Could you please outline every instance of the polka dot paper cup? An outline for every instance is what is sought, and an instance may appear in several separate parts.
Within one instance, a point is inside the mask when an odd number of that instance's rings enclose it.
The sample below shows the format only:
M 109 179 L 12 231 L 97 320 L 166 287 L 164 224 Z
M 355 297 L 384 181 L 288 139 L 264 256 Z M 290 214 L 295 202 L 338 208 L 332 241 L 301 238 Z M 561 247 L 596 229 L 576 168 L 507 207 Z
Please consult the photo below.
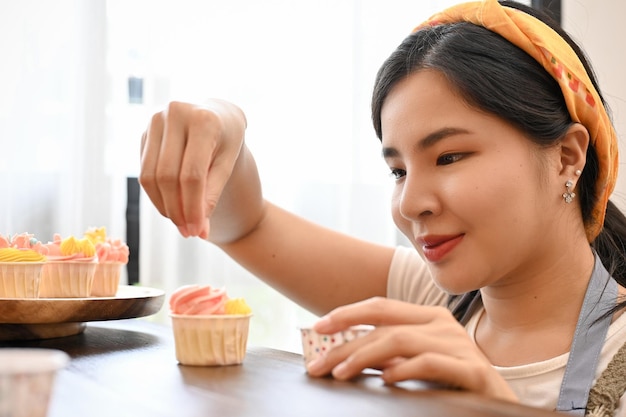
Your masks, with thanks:
M 317 333 L 311 328 L 301 328 L 302 344 L 305 365 L 314 360 L 326 354 L 331 349 L 336 346 L 346 343 L 369 333 L 375 327 L 366 325 L 354 326 L 346 330 L 330 335 L 325 335 Z

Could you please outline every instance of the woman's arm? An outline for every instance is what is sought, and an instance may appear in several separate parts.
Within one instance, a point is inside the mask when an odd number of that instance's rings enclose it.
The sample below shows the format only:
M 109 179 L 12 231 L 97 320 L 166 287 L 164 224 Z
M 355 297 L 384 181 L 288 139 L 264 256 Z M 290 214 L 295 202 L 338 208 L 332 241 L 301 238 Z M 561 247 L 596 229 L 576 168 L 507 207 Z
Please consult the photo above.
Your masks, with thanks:
M 265 214 L 255 228 L 249 234 L 229 243 L 218 245 L 230 256 L 256 275 L 304 307 L 318 314 L 323 314 L 338 306 L 351 303 L 375 296 L 386 296 L 388 269 L 395 249 L 360 240 L 320 226 L 267 202 L 265 202 Z
M 393 249 L 353 238 L 317 225 L 282 209 L 264 200 L 257 168 L 253 156 L 244 143 L 245 117 L 239 108 L 227 102 L 213 100 L 206 107 L 183 103 L 171 103 L 165 110 L 154 115 L 142 139 L 140 183 L 160 213 L 174 222 L 183 236 L 199 236 L 216 244 L 241 265 L 303 306 L 318 314 L 325 313 L 338 306 L 375 296 L 384 296 Z

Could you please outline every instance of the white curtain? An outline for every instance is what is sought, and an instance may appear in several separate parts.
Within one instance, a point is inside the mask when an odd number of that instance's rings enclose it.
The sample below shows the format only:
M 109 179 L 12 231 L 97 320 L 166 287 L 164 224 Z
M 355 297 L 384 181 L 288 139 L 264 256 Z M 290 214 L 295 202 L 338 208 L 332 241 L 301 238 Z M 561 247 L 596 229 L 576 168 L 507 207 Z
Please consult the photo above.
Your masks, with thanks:
M 267 197 L 300 215 L 366 239 L 391 244 L 401 242 L 388 214 L 388 193 L 391 187 L 369 119 L 369 100 L 375 72 L 384 59 L 419 21 L 457 0 L 54 0 L 0 0 L 0 234 L 30 232 L 45 241 L 55 233 L 80 235 L 88 226 L 106 226 L 110 235 L 125 237 L 126 177 L 138 175 L 139 138 L 151 115 L 171 99 L 201 102 L 210 96 L 232 100 L 245 110 L 249 121 L 247 140 L 257 159 Z M 184 283 L 201 282 L 227 286 L 232 295 L 245 297 L 254 309 L 250 343 L 299 351 L 298 325 L 315 318 L 243 270 L 210 244 L 196 239 L 181 239 L 169 221 L 160 217 L 142 194 L 140 284 L 171 290 Z M 144 79 L 143 103 L 128 103 L 128 76 Z M 151 320 L 168 323 L 167 306 Z
M 216 1 L 149 1 L 145 3 L 110 0 L 110 35 L 115 49 L 119 83 L 123 83 L 130 74 L 144 78 L 146 123 L 150 112 L 160 109 L 169 99 L 203 102 L 208 96 L 224 98 L 241 105 L 248 117 L 247 143 L 256 156 L 267 198 L 303 216 L 331 227 L 374 241 L 390 244 L 398 244 L 398 235 L 389 215 L 389 194 L 392 182 L 380 155 L 380 147 L 370 123 L 369 102 L 375 74 L 380 64 L 418 22 L 452 1 L 392 1 L 326 0 L 304 1 L 271 0 L 259 2 L 250 0 Z M 142 194 L 140 273 L 142 283 L 171 291 L 181 284 L 199 282 L 226 286 L 231 295 L 245 297 L 254 310 L 250 342 L 297 351 L 301 348 L 297 326 L 309 323 L 315 318 L 252 276 L 214 247 L 197 239 L 182 239 L 170 222 L 160 216 Z M 157 320 L 168 322 L 165 310 Z
M 16 1 L 0 0 L 0 141 L 1 145 L 0 158 L 0 234 L 31 232 L 41 240 L 51 240 L 54 232 L 66 235 L 81 235 L 88 226 L 106 226 L 111 235 L 124 236 L 125 182 L 120 174 L 106 171 L 102 156 L 107 146 L 105 133 L 106 71 L 105 63 L 106 49 L 105 15 L 106 3 L 102 1 L 59 0 L 52 2 L 33 0 Z
M 367 239 L 393 245 L 400 241 L 389 215 L 389 193 L 392 182 L 382 161 L 369 117 L 369 100 L 376 69 L 417 23 L 455 0 L 391 0 L 226 0 L 54 0 L 0 0 L 0 143 L 0 233 L 32 232 L 45 241 L 55 233 L 80 235 L 88 226 L 106 226 L 110 235 L 125 237 L 126 177 L 138 175 L 139 140 L 151 114 L 170 100 L 204 101 L 208 97 L 221 97 L 241 105 L 248 117 L 247 141 L 257 159 L 267 198 L 307 218 Z M 245 297 L 254 310 L 249 343 L 299 351 L 298 325 L 310 322 L 314 317 L 265 285 L 205 241 L 181 238 L 169 221 L 161 217 L 141 194 L 140 284 L 164 289 L 168 293 L 181 284 L 198 282 L 227 286 L 231 295 Z M 143 102 L 129 103 L 128 80 L 130 76 L 143 79 Z M 167 307 L 151 319 L 168 324 Z
M 52 2 L 37 0 L 12 1 L 0 0 L 0 145 L 0 233 L 7 234 L 30 232 L 43 241 L 52 240 L 53 233 L 80 236 L 89 226 L 106 226 L 110 235 L 125 237 L 125 206 L 126 184 L 123 174 L 106 169 L 104 155 L 107 148 L 105 107 L 106 101 L 106 5 L 104 1 L 59 0 Z M 127 279 L 124 272 L 122 283 Z

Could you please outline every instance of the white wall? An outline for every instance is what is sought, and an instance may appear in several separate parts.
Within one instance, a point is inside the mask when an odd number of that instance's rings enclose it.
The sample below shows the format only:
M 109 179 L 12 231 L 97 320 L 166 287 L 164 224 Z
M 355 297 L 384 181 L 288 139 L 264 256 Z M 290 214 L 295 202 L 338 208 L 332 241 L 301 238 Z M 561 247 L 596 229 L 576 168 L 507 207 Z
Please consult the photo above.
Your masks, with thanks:
M 620 146 L 620 172 L 617 185 L 611 200 L 618 204 L 622 210 L 626 210 L 626 172 L 624 165 L 626 153 L 626 83 L 623 75 L 626 64 L 626 56 L 622 42 L 626 35 L 626 26 L 622 20 L 626 13 L 626 2 L 622 0 L 563 0 L 563 25 L 570 35 L 582 45 L 593 65 L 605 98 L 611 107 Z

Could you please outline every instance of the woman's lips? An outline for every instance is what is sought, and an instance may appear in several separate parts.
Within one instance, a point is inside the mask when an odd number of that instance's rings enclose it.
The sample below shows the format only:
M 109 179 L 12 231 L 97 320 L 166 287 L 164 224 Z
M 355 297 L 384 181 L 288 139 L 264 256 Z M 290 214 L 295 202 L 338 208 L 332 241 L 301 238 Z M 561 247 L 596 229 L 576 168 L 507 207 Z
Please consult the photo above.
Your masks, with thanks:
M 426 237 L 419 240 L 422 246 L 422 250 L 425 258 L 430 262 L 436 263 L 440 261 L 458 245 L 462 241 L 464 234 L 459 235 L 450 236 Z

